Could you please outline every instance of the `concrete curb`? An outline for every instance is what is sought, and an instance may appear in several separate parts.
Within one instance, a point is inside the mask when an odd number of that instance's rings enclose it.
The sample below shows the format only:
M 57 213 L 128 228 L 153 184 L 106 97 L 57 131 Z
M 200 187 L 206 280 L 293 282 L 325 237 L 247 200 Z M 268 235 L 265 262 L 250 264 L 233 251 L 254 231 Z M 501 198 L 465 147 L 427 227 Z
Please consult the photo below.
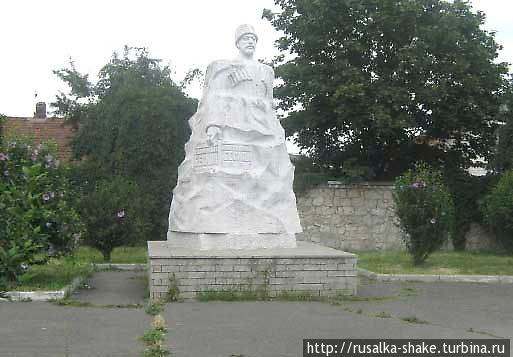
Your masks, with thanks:
M 379 281 L 410 281 L 431 282 L 435 282 L 439 281 L 444 282 L 460 282 L 483 283 L 513 284 L 513 276 L 487 275 L 441 275 L 407 274 L 380 274 L 372 272 L 362 268 L 358 268 L 358 275 Z
M 117 264 L 103 263 L 101 264 L 94 264 L 95 269 L 102 270 L 114 270 L 133 271 L 144 271 L 148 269 L 148 265 L 146 264 Z
M 10 291 L 3 294 L 5 296 L 11 301 L 45 301 L 62 299 L 69 295 L 73 292 L 82 284 L 85 279 L 84 277 L 78 277 L 73 280 L 70 284 L 66 286 L 62 289 L 55 291 Z

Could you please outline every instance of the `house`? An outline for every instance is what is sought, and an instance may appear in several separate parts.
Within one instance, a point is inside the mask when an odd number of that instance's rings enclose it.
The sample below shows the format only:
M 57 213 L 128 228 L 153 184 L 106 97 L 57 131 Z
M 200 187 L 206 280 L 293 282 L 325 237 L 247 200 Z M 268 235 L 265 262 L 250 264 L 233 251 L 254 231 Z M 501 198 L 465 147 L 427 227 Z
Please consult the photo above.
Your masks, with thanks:
M 18 135 L 31 138 L 35 144 L 51 141 L 55 142 L 57 146 L 57 151 L 56 155 L 58 160 L 65 161 L 71 160 L 72 153 L 70 144 L 74 134 L 71 126 L 65 124 L 65 119 L 57 117 L 47 117 L 46 108 L 46 103 L 40 102 L 36 104 L 36 111 L 33 117 L 7 117 L 4 126 L 4 132 L 8 135 Z

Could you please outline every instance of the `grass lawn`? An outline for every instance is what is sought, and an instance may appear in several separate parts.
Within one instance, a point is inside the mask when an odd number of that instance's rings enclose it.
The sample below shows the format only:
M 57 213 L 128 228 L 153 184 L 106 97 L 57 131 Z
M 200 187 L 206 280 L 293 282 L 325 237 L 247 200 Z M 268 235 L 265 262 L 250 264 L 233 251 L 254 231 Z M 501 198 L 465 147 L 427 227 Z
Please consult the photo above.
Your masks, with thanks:
M 145 264 L 147 261 L 147 248 L 144 246 L 140 247 L 119 247 L 114 249 L 111 256 L 111 263 L 128 264 Z M 94 263 L 108 263 L 103 260 L 103 256 L 97 249 L 83 246 L 78 249 L 74 254 L 77 259 Z
M 370 251 L 368 252 L 352 252 L 359 256 L 358 265 L 360 267 L 376 273 L 393 274 L 442 274 L 449 275 L 453 274 L 474 275 L 513 275 L 513 256 L 504 254 L 490 253 L 456 252 L 451 251 L 445 252 L 438 252 L 431 254 L 422 265 L 413 266 L 411 257 L 407 252 L 391 251 Z
M 17 285 L 11 288 L 12 290 L 21 291 L 46 290 L 60 290 L 73 281 L 76 277 L 83 276 L 87 276 L 94 271 L 93 265 L 87 262 L 75 261 L 68 258 L 62 258 L 60 259 L 51 259 L 46 265 L 32 265 L 24 274 L 19 277 Z
M 81 247 L 71 256 L 65 257 L 58 259 L 51 259 L 46 265 L 32 265 L 24 274 L 19 277 L 18 282 L 16 286 L 12 286 L 9 290 L 23 291 L 46 290 L 57 290 L 61 289 L 72 282 L 76 277 L 89 275 L 94 271 L 94 267 L 92 263 L 104 263 L 102 255 L 98 250 L 88 247 Z M 111 263 L 146 263 L 147 251 L 146 247 L 120 247 L 113 250 Z

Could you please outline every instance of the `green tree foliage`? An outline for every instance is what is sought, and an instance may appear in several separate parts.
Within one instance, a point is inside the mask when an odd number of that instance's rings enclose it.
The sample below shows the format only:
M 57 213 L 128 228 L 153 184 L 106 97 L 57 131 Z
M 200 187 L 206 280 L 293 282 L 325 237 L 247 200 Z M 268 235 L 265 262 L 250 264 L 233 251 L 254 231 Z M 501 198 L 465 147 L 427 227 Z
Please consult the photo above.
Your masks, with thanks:
M 289 113 L 283 122 L 289 136 L 297 132 L 296 143 L 320 165 L 335 171 L 369 168 L 368 178 L 385 179 L 394 177 L 419 160 L 435 164 L 442 163 L 449 166 L 467 168 L 477 156 L 488 158 L 495 140 L 492 119 L 498 119 L 501 99 L 507 88 L 506 79 L 507 65 L 493 63 L 500 46 L 494 41 L 494 34 L 481 29 L 485 16 L 482 12 L 472 13 L 467 1 L 419 0 L 314 0 L 274 0 L 283 9 L 279 14 L 264 9 L 263 17 L 284 34 L 278 41 L 278 49 L 291 55 L 275 59 L 277 76 L 284 80 L 275 92 L 281 108 Z M 449 139 L 451 146 L 443 145 Z
M 6 117 L 1 114 L 0 115 L 0 148 L 3 144 L 4 138 L 4 128 L 3 130 L 5 120 L 7 120 L 4 118 Z
M 509 88 L 503 102 L 503 106 L 501 107 L 502 115 L 501 121 L 497 133 L 498 142 L 492 165 L 493 169 L 497 172 L 504 172 L 513 169 L 513 77 L 508 81 Z
M 69 85 L 71 91 L 67 94 L 60 94 L 53 106 L 57 108 L 56 113 L 64 116 L 78 129 L 73 144 L 73 151 L 76 158 L 85 160 L 80 171 L 83 173 L 81 180 L 90 189 L 94 188 L 94 183 L 112 176 L 123 176 L 137 184 L 147 205 L 146 209 L 151 220 L 151 231 L 147 239 L 162 239 L 167 229 L 167 222 L 172 190 L 176 182 L 177 168 L 184 156 L 184 144 L 190 135 L 187 119 L 194 113 L 197 103 L 182 92 L 181 88 L 170 79 L 170 68 L 161 65 L 159 60 L 151 58 L 145 49 L 127 47 L 122 57 L 115 53 L 110 62 L 103 67 L 99 73 L 99 80 L 94 84 L 90 82 L 87 75 L 79 74 L 72 63 L 70 68 L 55 71 L 56 75 Z
M 409 170 L 403 175 L 397 178 L 393 196 L 396 206 L 396 213 L 400 220 L 401 227 L 405 233 L 405 245 L 412 256 L 414 265 L 421 264 L 433 252 L 440 248 L 447 240 L 453 224 L 454 208 L 451 196 L 443 182 L 441 173 L 425 164 L 416 164 L 415 170 Z
M 513 253 L 513 171 L 510 170 L 502 174 L 497 184 L 492 189 L 489 195 L 486 196 L 482 203 L 482 209 L 485 221 L 497 235 L 499 241 L 508 253 Z
M 445 180 L 454 203 L 455 208 L 454 223 L 451 233 L 451 238 L 453 245 L 456 250 L 465 250 L 466 235 L 469 230 L 472 223 L 483 223 L 482 211 L 480 210 L 479 203 L 490 190 L 497 180 L 497 175 L 473 176 L 463 169 L 445 171 Z
M 105 261 L 110 261 L 112 250 L 117 246 L 133 244 L 144 240 L 149 218 L 145 210 L 141 208 L 141 193 L 137 185 L 128 181 L 122 177 L 113 177 L 108 180 L 97 182 L 93 190 L 84 194 L 80 203 L 80 210 L 86 229 L 83 242 L 98 249 L 103 255 Z

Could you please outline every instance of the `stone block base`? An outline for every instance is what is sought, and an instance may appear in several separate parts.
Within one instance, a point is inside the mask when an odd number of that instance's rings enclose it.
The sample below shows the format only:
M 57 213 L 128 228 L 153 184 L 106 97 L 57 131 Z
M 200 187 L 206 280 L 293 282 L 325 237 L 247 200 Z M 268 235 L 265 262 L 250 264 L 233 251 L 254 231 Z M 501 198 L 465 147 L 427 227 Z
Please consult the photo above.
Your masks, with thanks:
M 198 293 L 208 291 L 220 291 L 263 292 L 270 297 L 278 296 L 284 292 L 302 294 L 307 293 L 314 296 L 355 295 L 357 287 L 357 255 L 306 242 L 297 242 L 297 248 L 285 248 L 242 250 L 238 249 L 206 250 L 173 247 L 166 241 L 153 241 L 148 243 L 150 299 L 165 299 L 171 286 L 177 286 L 180 298 L 194 298 Z
M 168 231 L 167 237 L 169 247 L 176 248 L 183 248 L 205 250 L 235 249 L 284 248 L 297 248 L 295 234 L 286 233 L 280 234 L 267 233 L 243 234 L 219 233 L 196 233 Z

